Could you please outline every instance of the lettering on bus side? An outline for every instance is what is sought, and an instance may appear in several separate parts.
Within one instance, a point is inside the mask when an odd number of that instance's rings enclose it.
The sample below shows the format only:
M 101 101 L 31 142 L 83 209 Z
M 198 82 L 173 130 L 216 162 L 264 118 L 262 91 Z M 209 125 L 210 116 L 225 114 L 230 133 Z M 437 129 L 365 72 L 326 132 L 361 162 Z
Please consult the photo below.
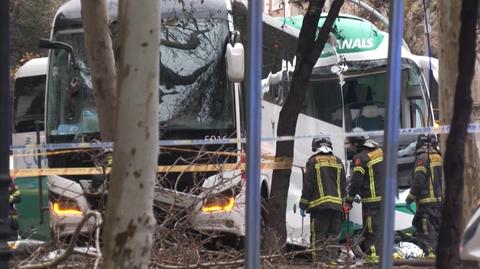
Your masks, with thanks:
M 204 139 L 204 140 L 211 141 L 218 140 L 227 139 L 227 136 L 226 135 L 222 136 L 218 135 L 206 135 Z
M 342 50 L 347 49 L 354 49 L 358 48 L 365 49 L 372 48 L 374 45 L 374 41 L 371 37 L 367 39 L 352 39 L 338 40 L 337 43 L 337 48 Z

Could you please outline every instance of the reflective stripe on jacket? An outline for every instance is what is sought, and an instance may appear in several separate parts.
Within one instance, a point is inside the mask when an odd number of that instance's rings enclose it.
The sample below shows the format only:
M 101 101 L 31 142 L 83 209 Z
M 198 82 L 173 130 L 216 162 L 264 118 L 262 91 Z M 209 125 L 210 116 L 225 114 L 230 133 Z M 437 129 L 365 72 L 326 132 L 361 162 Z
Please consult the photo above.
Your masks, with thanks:
M 347 202 L 352 203 L 356 195 L 360 195 L 362 203 L 364 204 L 380 202 L 382 198 L 380 194 L 381 190 L 381 182 L 383 178 L 383 152 L 381 148 L 364 148 L 364 150 L 354 156 L 353 161 L 354 167 L 352 173 L 352 177 L 350 187 L 348 191 Z
M 21 200 L 20 193 L 18 189 L 16 184 L 12 183 L 9 188 L 9 214 L 12 216 L 16 215 L 16 210 L 14 206 L 14 204 L 19 203 Z
M 442 192 L 441 180 L 442 176 L 442 171 L 441 156 L 436 151 L 432 150 L 432 152 L 428 154 L 423 148 L 417 152 L 416 157 L 414 175 L 410 192 L 407 198 L 407 202 L 411 202 L 415 201 L 420 205 L 424 204 L 437 203 L 441 202 L 442 198 L 441 196 Z
M 20 193 L 16 184 L 12 183 L 9 188 L 9 204 L 14 204 L 19 203 L 21 199 L 20 197 Z
M 306 171 L 303 182 L 302 196 L 300 202 L 300 208 L 307 210 L 309 212 L 319 211 L 323 209 L 330 209 L 342 211 L 342 200 L 346 193 L 345 188 L 346 185 L 345 172 L 343 165 L 340 159 L 332 154 L 325 154 L 319 153 L 309 158 L 306 167 Z

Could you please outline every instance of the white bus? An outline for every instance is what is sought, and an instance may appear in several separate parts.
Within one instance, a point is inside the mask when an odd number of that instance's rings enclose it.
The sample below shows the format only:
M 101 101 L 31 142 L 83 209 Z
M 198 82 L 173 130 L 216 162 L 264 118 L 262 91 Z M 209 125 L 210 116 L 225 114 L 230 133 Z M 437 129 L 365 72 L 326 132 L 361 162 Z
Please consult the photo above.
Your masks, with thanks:
M 231 3 L 225 0 L 191 1 L 184 7 L 175 0 L 162 1 L 162 29 L 159 114 L 162 140 L 203 139 L 208 142 L 226 138 L 241 138 L 245 135 L 246 118 L 244 89 L 228 75 L 226 65 L 231 66 L 228 45 L 241 41 L 246 47 L 246 8 L 239 2 Z M 337 35 L 336 53 L 333 47 L 327 47 L 314 71 L 297 127 L 297 135 L 315 136 L 322 132 L 332 134 L 335 153 L 348 163 L 348 155 L 343 148 L 345 135 L 356 124 L 367 130 L 382 129 L 386 88 L 386 66 L 388 34 L 378 30 L 369 22 L 356 17 L 341 15 L 335 26 L 346 36 Z M 86 142 L 99 138 L 99 133 L 89 69 L 86 62 L 80 13 L 80 0 L 72 0 L 61 6 L 55 18 L 51 38 L 44 46 L 50 48 L 46 108 L 46 138 L 48 143 L 69 143 Z M 164 206 L 194 213 L 192 223 L 195 229 L 245 236 L 245 177 L 241 169 L 210 171 L 201 170 L 174 172 L 158 174 L 155 200 L 160 216 Z M 301 17 L 294 17 L 284 21 L 266 16 L 264 20 L 265 34 L 263 69 L 264 100 L 262 104 L 262 137 L 275 137 L 279 111 L 286 98 L 299 29 L 301 25 Z M 102 208 L 105 177 L 101 175 L 82 175 L 74 176 L 57 175 L 48 177 L 51 225 L 58 235 L 70 235 L 84 212 Z M 403 55 L 402 127 L 428 126 L 426 116 L 430 110 L 427 99 L 428 94 L 422 69 L 428 61 L 413 55 L 405 47 Z M 163 147 L 157 164 L 166 166 L 208 164 L 238 165 L 243 162 L 244 143 L 234 143 Z M 295 143 L 294 167 L 292 172 L 287 211 L 288 242 L 303 245 L 308 244 L 308 220 L 302 228 L 302 220 L 297 209 L 302 187 L 302 169 L 311 153 L 311 139 L 297 139 Z M 89 154 L 76 152 L 61 156 L 53 155 L 48 157 L 48 167 L 93 166 Z M 342 54 L 348 67 L 343 88 L 339 86 L 339 77 L 331 72 L 338 59 L 337 54 Z M 262 197 L 268 200 L 271 183 L 271 169 L 262 170 L 260 181 Z M 108 1 L 114 40 L 116 31 L 117 1 Z M 397 230 L 410 227 L 411 216 L 400 212 Z M 262 142 L 262 154 L 268 157 L 275 155 L 273 142 Z M 409 168 L 413 161 L 413 156 L 401 161 Z M 359 224 L 359 211 L 352 215 L 352 222 Z M 412 138 L 405 138 L 401 145 L 411 142 Z M 77 69 L 71 64 L 72 57 Z M 239 59 L 237 65 L 244 65 Z
M 220 138 L 240 138 L 244 119 L 240 117 L 241 106 L 240 101 L 241 92 L 239 83 L 235 83 L 227 75 L 227 58 L 232 59 L 236 58 L 229 45 L 234 45 L 236 37 L 229 12 L 230 8 L 228 2 L 223 0 L 194 1 L 184 6 L 176 0 L 162 1 L 161 81 L 159 86 L 160 96 L 159 102 L 161 135 L 161 140 L 184 139 L 197 139 L 214 140 Z M 55 17 L 51 37 L 51 42 L 45 40 L 43 46 L 50 48 L 46 106 L 46 122 L 45 126 L 47 143 L 65 143 L 88 142 L 99 138 L 99 132 L 90 72 L 86 62 L 79 0 L 73 0 L 65 3 L 60 7 Z M 56 175 L 47 177 L 50 203 L 51 227 L 58 236 L 68 236 L 73 230 L 85 211 L 104 208 L 104 192 L 102 187 L 106 180 L 103 175 L 78 175 L 74 176 Z M 194 146 L 177 146 L 175 151 L 164 147 L 158 161 L 158 165 L 184 165 L 193 162 L 197 164 L 218 163 L 235 164 L 240 161 L 239 153 L 243 146 L 239 143 Z M 198 171 L 159 174 L 156 202 L 159 206 L 155 210 L 161 211 L 160 206 L 172 201 L 180 196 L 202 203 L 201 187 L 206 178 L 214 176 L 219 172 Z M 93 166 L 89 151 L 81 153 L 48 156 L 48 167 L 66 167 Z M 112 21 L 112 33 L 115 42 L 117 19 L 117 1 L 112 0 L 107 3 L 110 17 Z M 229 155 L 202 154 L 206 151 L 211 152 L 217 151 L 234 153 Z M 241 53 L 240 62 L 244 60 Z
M 48 57 L 32 59 L 23 64 L 16 72 L 14 83 L 13 100 L 13 113 L 12 144 L 17 145 L 25 145 L 41 143 L 45 142 L 45 137 L 43 129 L 45 97 L 46 78 L 48 63 Z M 16 205 L 19 222 L 19 235 L 23 238 L 28 238 L 44 240 L 48 240 L 49 236 L 48 222 L 48 215 L 44 206 L 47 206 L 48 199 L 47 194 L 46 181 L 44 177 L 19 177 L 14 180 L 20 191 L 22 201 Z M 11 159 L 11 169 L 34 168 L 38 168 L 40 163 L 44 168 L 46 164 L 44 159 L 40 159 L 30 150 L 15 151 Z
M 327 44 L 312 73 L 311 79 L 297 124 L 295 135 L 301 137 L 313 137 L 323 134 L 330 135 L 336 155 L 343 159 L 348 172 L 353 155 L 344 148 L 345 135 L 355 127 L 359 127 L 366 131 L 378 131 L 384 128 L 387 82 L 388 33 L 379 30 L 370 21 L 354 16 L 341 14 L 335 23 L 332 37 Z M 262 137 L 271 138 L 276 136 L 279 114 L 288 94 L 291 76 L 294 69 L 296 42 L 303 20 L 303 15 L 287 18 L 270 17 L 264 14 L 263 74 Z M 433 126 L 434 118 L 427 82 L 431 65 L 433 75 L 431 83 L 435 84 L 438 77 L 438 60 L 412 54 L 405 45 L 402 49 L 402 71 L 400 128 L 413 128 Z M 311 146 L 312 138 L 306 139 L 295 139 L 293 166 L 290 182 L 286 221 L 289 242 L 302 245 L 309 241 L 309 219 L 302 221 L 298 209 L 302 187 L 303 169 L 308 159 L 312 155 Z M 409 189 L 414 161 L 414 155 L 399 156 L 398 165 L 398 194 L 395 218 L 395 231 L 410 230 L 414 214 L 404 207 L 404 202 Z M 361 206 L 356 205 L 350 215 L 351 230 L 360 230 L 362 223 Z M 214 219 L 221 223 L 222 218 L 226 224 L 231 218 L 238 222 L 241 228 L 244 224 L 243 214 L 239 214 L 232 218 L 232 214 L 218 213 Z M 262 155 L 275 156 L 275 142 L 264 142 L 262 144 Z M 272 172 L 267 170 L 262 173 L 264 193 L 269 194 Z M 237 2 L 234 6 L 234 19 L 245 18 L 246 8 Z M 399 137 L 400 150 L 416 140 L 416 135 Z M 203 228 L 208 229 L 210 216 L 199 216 L 199 223 L 204 223 Z M 246 24 L 238 19 L 236 25 L 241 33 L 246 32 Z M 378 143 L 383 144 L 383 137 L 373 137 Z M 327 14 L 323 14 L 318 25 L 323 24 Z M 339 69 L 343 69 L 342 78 L 337 73 Z M 248 41 L 242 40 L 245 45 Z

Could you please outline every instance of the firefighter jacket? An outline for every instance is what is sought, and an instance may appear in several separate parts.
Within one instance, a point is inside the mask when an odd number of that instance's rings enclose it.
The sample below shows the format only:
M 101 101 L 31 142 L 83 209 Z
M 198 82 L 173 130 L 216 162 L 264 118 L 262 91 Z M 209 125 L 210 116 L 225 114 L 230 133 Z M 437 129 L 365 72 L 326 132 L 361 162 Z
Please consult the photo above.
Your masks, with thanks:
M 415 166 L 411 189 L 406 201 L 408 203 L 416 201 L 419 206 L 431 204 L 438 204 L 442 199 L 441 195 L 442 193 L 442 188 L 441 184 L 442 172 L 441 157 L 436 150 L 433 149 L 427 153 L 426 149 L 421 149 L 417 151 L 416 156 Z
M 312 213 L 327 209 L 336 210 L 342 212 L 342 199 L 345 195 L 346 182 L 345 175 L 345 171 L 341 160 L 333 154 L 327 154 L 319 153 L 310 157 L 306 165 L 306 172 L 303 179 L 303 183 L 302 196 L 300 202 L 300 208 L 305 209 L 307 212 Z
M 350 186 L 346 200 L 347 203 L 353 203 L 355 196 L 360 194 L 362 204 L 366 205 L 380 202 L 382 198 L 380 194 L 382 189 L 383 171 L 383 152 L 381 148 L 368 148 L 364 147 L 362 151 L 353 157 L 353 164 L 354 164 Z
M 14 204 L 16 204 L 20 202 L 21 200 L 20 193 L 18 189 L 16 184 L 12 183 L 11 184 L 9 187 L 9 209 L 10 215 L 16 215 L 16 208 L 15 210 Z

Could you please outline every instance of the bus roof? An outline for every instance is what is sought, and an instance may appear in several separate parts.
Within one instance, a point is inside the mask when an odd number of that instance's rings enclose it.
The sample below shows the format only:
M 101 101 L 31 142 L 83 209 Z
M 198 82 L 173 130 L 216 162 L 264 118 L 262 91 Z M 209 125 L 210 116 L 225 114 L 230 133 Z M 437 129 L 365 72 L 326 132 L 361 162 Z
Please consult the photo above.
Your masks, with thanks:
M 17 70 L 15 78 L 28 77 L 35 76 L 46 75 L 48 67 L 48 60 L 47 56 L 42 58 L 38 58 L 32 59 L 28 61 L 24 64 Z
M 372 23 L 365 19 L 356 16 L 344 14 L 340 14 L 336 20 L 332 30 L 335 40 L 335 51 L 329 42 L 327 42 L 319 60 L 315 66 L 327 65 L 332 63 L 336 57 L 335 52 L 342 56 L 347 61 L 359 61 L 384 59 L 388 59 L 388 33 L 380 30 Z M 303 21 L 303 15 L 284 18 L 278 18 L 278 21 L 298 31 L 301 29 Z M 403 41 L 402 52 L 402 57 L 411 58 L 411 52 Z M 324 24 L 327 14 L 322 12 L 319 22 L 319 28 Z
M 192 0 L 188 2 L 188 4 L 178 0 L 161 0 L 161 15 L 162 21 L 166 18 L 183 14 L 192 14 L 197 18 L 205 18 L 213 16 L 218 17 L 223 15 L 226 19 L 227 14 L 226 10 L 227 8 L 227 4 L 226 0 Z M 81 16 L 81 4 L 80 0 L 71 0 L 65 3 L 57 10 L 56 19 L 54 23 L 54 31 L 56 31 L 64 28 L 81 27 L 82 23 Z M 118 8 L 118 0 L 107 0 L 107 7 L 110 18 L 110 20 L 115 21 L 117 20 Z M 225 11 L 222 13 L 212 11 L 218 10 Z
M 335 21 L 332 31 L 333 34 L 337 40 L 337 44 L 336 48 L 338 53 L 349 53 L 376 50 L 385 39 L 385 35 L 370 22 L 359 17 L 348 15 L 340 15 Z M 285 23 L 299 30 L 302 26 L 303 16 L 296 16 L 294 17 L 286 18 Z M 326 17 L 323 13 L 318 23 L 318 27 L 322 27 L 325 22 Z
M 338 53 L 342 54 L 349 53 L 362 52 L 374 50 L 377 50 L 385 39 L 386 33 L 379 30 L 370 22 L 364 19 L 354 16 L 341 14 L 336 20 L 332 32 L 336 39 L 336 48 Z M 302 28 L 303 16 L 293 16 L 285 19 L 285 23 L 299 30 Z M 326 18 L 326 14 L 322 14 L 318 24 L 319 28 L 323 26 Z M 331 55 L 322 55 L 323 58 Z

